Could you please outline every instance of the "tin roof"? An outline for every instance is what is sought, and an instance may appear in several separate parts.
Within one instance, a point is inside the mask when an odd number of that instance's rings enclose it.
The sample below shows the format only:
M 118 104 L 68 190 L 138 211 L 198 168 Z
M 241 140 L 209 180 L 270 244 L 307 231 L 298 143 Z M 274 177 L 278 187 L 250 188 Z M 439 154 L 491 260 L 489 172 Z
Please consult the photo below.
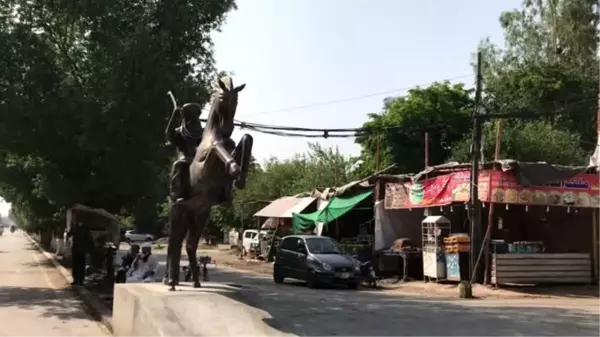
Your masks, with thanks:
M 312 203 L 316 199 L 311 197 L 292 197 L 288 196 L 277 199 L 253 215 L 257 217 L 290 218 L 292 217 L 292 213 L 300 213 Z

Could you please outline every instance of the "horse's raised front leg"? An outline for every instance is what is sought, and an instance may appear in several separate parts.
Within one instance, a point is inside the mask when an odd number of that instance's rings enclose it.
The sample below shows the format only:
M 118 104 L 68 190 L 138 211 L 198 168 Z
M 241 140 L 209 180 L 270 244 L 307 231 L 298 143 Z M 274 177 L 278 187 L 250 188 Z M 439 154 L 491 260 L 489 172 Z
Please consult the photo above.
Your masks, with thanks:
M 193 221 L 189 225 L 188 230 L 188 234 L 186 242 L 186 250 L 188 257 L 189 263 L 189 267 L 192 273 L 193 287 L 196 288 L 200 288 L 201 286 L 199 279 L 199 268 L 197 258 L 197 250 L 200 237 L 210 215 L 210 207 L 206 211 L 199 213 L 195 214 Z
M 182 242 L 185 235 L 186 227 L 186 219 L 185 214 L 186 210 L 184 205 L 171 203 L 170 216 L 169 236 L 167 253 L 168 259 L 167 264 L 170 290 L 175 290 L 175 286 L 179 284 L 179 272 L 180 266 Z
M 228 138 L 224 140 L 214 143 L 212 149 L 217 156 L 225 166 L 229 175 L 233 179 L 237 179 L 241 173 L 239 162 L 236 161 L 232 155 L 233 150 L 234 152 L 235 145 L 234 141 Z
M 252 148 L 253 144 L 253 140 L 252 135 L 244 134 L 237 145 L 233 151 L 233 155 L 234 159 L 241 167 L 241 172 L 235 181 L 235 185 L 237 189 L 245 189 L 247 175 L 250 163 Z

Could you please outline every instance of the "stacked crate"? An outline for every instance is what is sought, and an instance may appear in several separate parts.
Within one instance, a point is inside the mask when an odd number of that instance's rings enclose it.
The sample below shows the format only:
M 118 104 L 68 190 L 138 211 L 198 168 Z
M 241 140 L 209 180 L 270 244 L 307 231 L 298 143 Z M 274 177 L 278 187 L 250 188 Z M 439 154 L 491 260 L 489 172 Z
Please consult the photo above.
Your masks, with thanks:
M 466 234 L 452 234 L 444 239 L 445 252 L 449 253 L 470 252 L 470 237 Z
M 444 238 L 444 244 L 446 255 L 446 260 L 448 280 L 455 281 L 469 280 L 468 270 L 469 272 L 469 262 L 470 240 L 469 234 L 460 233 L 456 233 Z

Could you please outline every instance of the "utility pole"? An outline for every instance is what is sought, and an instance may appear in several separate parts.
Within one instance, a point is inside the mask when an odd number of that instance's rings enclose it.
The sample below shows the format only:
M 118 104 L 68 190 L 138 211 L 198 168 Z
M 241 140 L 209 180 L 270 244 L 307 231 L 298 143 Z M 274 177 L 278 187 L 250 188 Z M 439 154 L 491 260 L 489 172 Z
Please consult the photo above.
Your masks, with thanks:
M 429 137 L 428 132 L 425 132 L 424 141 L 424 151 L 425 153 L 424 164 L 425 170 L 428 166 L 429 168 Z
M 471 280 L 476 273 L 475 266 L 477 257 L 478 247 L 481 241 L 481 204 L 478 197 L 478 186 L 479 162 L 483 117 L 481 100 L 482 98 L 482 54 L 480 50 L 477 55 L 477 70 L 476 81 L 475 104 L 473 114 L 473 133 L 471 153 L 471 167 L 469 211 L 471 238 L 470 261 L 470 270 Z

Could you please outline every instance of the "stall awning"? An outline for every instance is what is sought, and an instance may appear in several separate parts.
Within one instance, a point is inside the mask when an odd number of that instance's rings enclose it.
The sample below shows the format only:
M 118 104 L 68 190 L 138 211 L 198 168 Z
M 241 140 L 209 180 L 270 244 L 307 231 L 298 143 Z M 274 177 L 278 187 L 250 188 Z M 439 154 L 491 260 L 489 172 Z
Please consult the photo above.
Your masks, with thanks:
M 300 198 L 296 198 L 298 202 L 286 211 L 284 213 L 282 217 L 287 218 L 293 218 L 292 214 L 295 213 L 300 213 L 304 211 L 309 205 L 313 203 L 317 199 L 310 197 L 304 197 Z
M 302 212 L 316 199 L 309 197 L 301 198 L 293 197 L 289 197 L 289 196 L 280 198 L 272 202 L 261 210 L 254 214 L 255 217 L 282 218 L 292 218 L 292 212 Z
M 295 233 L 302 232 L 313 227 L 317 222 L 328 223 L 342 216 L 352 209 L 359 203 L 374 193 L 372 189 L 367 191 L 350 196 L 345 196 L 335 197 L 330 200 L 326 207 L 321 210 L 311 213 L 305 214 L 297 213 L 293 213 L 293 227 Z

